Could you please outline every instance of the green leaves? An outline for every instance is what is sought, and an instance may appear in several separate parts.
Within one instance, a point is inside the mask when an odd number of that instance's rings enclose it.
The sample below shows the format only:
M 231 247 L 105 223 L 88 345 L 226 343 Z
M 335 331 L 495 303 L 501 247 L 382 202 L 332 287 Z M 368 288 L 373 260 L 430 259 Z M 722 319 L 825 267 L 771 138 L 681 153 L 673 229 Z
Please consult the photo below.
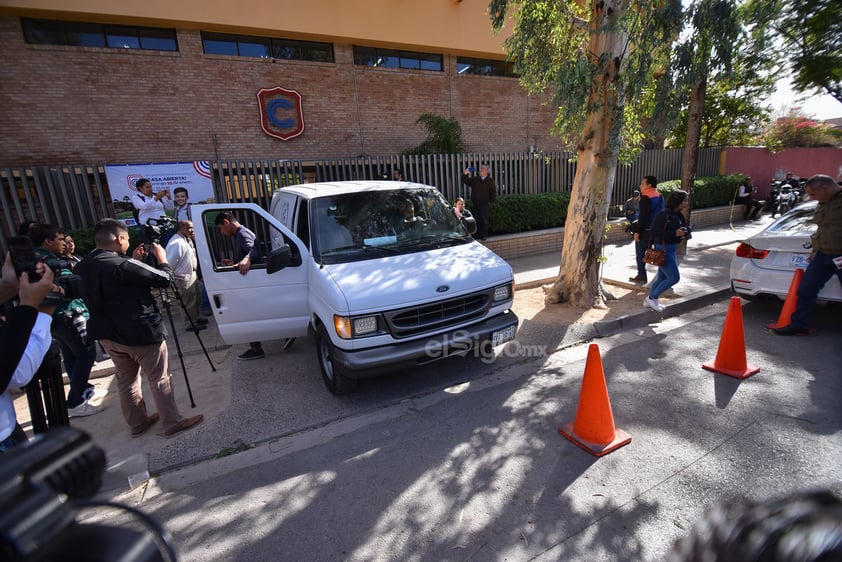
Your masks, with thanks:
M 405 151 L 406 154 L 453 154 L 461 152 L 463 148 L 463 141 L 461 125 L 455 118 L 446 118 L 435 114 L 425 113 L 416 120 L 416 124 L 422 125 L 427 130 L 427 139 L 415 148 Z

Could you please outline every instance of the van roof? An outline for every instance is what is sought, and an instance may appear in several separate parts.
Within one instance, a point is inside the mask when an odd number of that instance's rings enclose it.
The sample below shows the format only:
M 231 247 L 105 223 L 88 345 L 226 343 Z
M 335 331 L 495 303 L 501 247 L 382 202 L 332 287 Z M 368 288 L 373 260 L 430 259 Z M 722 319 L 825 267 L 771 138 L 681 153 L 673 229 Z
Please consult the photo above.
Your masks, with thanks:
M 282 192 L 292 192 L 306 199 L 311 199 L 319 197 L 368 191 L 386 191 L 402 189 L 438 189 L 432 186 L 410 182 L 379 180 L 362 180 L 360 181 L 343 181 L 310 183 L 287 186 L 275 191 L 273 196 L 277 196 Z

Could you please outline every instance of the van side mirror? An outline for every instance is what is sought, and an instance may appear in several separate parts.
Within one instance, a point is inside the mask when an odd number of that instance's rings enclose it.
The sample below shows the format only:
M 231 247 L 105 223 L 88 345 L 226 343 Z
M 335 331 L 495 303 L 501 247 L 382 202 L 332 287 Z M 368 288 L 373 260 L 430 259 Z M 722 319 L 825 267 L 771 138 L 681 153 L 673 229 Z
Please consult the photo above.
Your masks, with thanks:
M 291 252 L 289 244 L 284 244 L 270 252 L 267 262 L 267 272 L 271 274 L 281 270 L 289 265 L 291 261 Z
M 463 217 L 462 215 L 461 221 L 468 234 L 473 235 L 477 230 L 476 220 L 473 216 L 463 212 Z

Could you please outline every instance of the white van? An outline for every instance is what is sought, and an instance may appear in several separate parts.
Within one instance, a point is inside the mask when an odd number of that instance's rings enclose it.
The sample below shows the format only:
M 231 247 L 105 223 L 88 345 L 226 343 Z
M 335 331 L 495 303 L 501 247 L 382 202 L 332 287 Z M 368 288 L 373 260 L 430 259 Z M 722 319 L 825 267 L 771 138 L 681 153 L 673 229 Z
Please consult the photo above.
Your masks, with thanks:
M 361 378 L 505 343 L 514 338 L 519 318 L 512 312 L 514 282 L 511 267 L 491 251 L 471 238 L 472 226 L 460 221 L 436 187 L 388 180 L 294 185 L 275 191 L 269 212 L 254 204 L 194 205 L 192 209 L 200 268 L 222 338 L 229 344 L 315 335 L 318 360 L 326 387 L 335 394 L 349 393 Z M 231 241 L 215 229 L 216 215 L 223 210 L 234 215 L 244 227 L 255 232 L 262 256 L 244 276 L 231 266 L 223 266 L 232 256 Z

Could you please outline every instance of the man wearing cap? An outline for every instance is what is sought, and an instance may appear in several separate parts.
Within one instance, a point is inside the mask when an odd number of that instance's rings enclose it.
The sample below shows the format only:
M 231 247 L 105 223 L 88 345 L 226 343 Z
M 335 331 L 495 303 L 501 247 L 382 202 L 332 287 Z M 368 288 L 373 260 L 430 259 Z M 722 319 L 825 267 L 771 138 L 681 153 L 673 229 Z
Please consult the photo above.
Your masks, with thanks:
M 483 163 L 480 167 L 480 175 L 471 176 L 471 168 L 466 168 L 462 177 L 463 183 L 471 188 L 470 197 L 472 204 L 472 211 L 477 223 L 477 237 L 481 240 L 486 240 L 488 233 L 490 218 L 490 205 L 496 201 L 496 185 L 494 180 L 489 173 L 489 166 Z
M 636 221 L 639 214 L 640 192 L 639 190 L 634 190 L 631 197 L 627 199 L 624 205 L 624 213 L 626 218 L 630 223 Z
M 735 200 L 738 204 L 744 205 L 743 219 L 746 220 L 750 219 L 755 220 L 757 219 L 762 206 L 760 202 L 753 198 L 753 194 L 756 190 L 756 189 L 752 182 L 752 178 L 749 175 L 739 187 L 737 196 Z

